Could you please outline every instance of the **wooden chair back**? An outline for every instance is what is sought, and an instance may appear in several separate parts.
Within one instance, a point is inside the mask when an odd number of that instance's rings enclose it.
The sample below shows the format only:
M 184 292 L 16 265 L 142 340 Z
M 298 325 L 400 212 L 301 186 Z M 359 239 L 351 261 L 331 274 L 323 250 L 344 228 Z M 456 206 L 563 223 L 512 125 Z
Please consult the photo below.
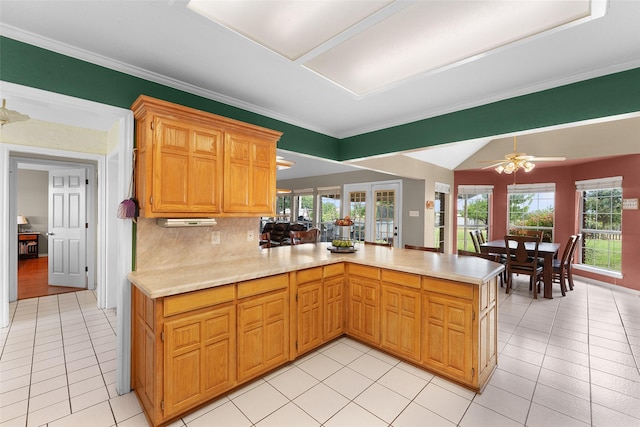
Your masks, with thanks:
M 440 248 L 432 247 L 419 246 L 413 245 L 409 245 L 405 244 L 404 247 L 406 249 L 418 250 L 432 252 L 441 253 Z
M 476 234 L 479 245 L 480 244 L 486 243 L 486 240 L 481 230 L 476 230 Z
M 538 249 L 540 241 L 539 236 L 526 236 L 504 235 L 507 262 L 506 266 L 507 278 L 506 294 L 510 292 L 513 273 L 522 274 L 530 276 L 530 287 L 533 291 L 534 298 L 537 299 L 539 279 L 541 281 L 543 274 L 543 267 L 538 264 Z M 533 244 L 533 254 L 529 253 L 525 245 L 527 243 Z M 510 247 L 511 242 L 515 242 L 517 247 L 513 248 Z
M 364 241 L 364 244 L 367 245 L 380 246 L 392 248 L 392 243 L 390 242 L 378 242 Z
M 295 245 L 311 243 L 317 243 L 319 236 L 319 228 L 312 228 L 305 231 L 290 231 L 290 237 L 291 245 Z
M 526 236 L 506 235 L 504 238 L 508 264 L 511 268 L 527 270 L 537 267 L 538 257 L 538 249 L 540 241 L 537 236 Z M 531 243 L 534 245 L 533 254 L 530 256 L 525 245 L 527 243 Z M 513 248 L 510 247 L 510 242 L 515 242 L 517 247 Z
M 270 232 L 260 233 L 260 248 L 271 248 L 271 239 Z
M 479 253 L 481 252 L 480 245 L 477 236 L 474 231 L 469 231 L 469 233 L 471 237 L 475 251 Z

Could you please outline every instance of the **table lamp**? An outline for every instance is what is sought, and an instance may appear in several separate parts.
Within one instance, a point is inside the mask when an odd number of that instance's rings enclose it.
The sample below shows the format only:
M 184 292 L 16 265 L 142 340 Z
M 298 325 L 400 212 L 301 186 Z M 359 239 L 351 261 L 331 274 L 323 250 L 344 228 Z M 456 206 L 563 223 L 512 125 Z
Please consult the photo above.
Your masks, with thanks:
M 25 224 L 28 224 L 28 222 L 25 216 L 21 214 L 17 216 L 18 232 L 19 234 L 21 231 L 21 226 Z

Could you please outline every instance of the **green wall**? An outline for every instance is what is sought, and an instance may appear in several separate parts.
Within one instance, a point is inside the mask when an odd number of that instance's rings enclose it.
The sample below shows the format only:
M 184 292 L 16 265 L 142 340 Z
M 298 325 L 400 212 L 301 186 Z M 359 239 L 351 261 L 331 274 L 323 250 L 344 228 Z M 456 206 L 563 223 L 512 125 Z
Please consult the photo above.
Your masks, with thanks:
M 284 132 L 277 148 L 335 160 L 346 160 L 470 139 L 640 111 L 640 68 L 630 70 L 505 100 L 382 130 L 346 138 L 341 140 L 241 109 L 50 51 L 4 37 L 0 37 L 0 79 L 5 81 L 128 109 L 138 95 L 143 94 Z
M 640 68 L 626 71 L 509 99 L 382 130 L 343 139 L 340 143 L 340 159 L 343 160 L 417 148 L 544 127 L 640 111 Z
M 128 109 L 138 96 L 142 94 L 250 123 L 283 132 L 278 148 L 337 160 L 339 141 L 335 138 L 254 113 L 136 77 L 20 42 L 4 37 L 0 37 L 0 80 Z

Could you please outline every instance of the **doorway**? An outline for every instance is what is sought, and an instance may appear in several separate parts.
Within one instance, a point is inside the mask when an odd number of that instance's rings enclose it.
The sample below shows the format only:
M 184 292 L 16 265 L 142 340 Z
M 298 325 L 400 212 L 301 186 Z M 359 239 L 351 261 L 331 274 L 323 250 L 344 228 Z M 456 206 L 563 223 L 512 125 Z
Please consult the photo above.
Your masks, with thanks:
M 343 215 L 349 215 L 354 222 L 352 229 L 352 239 L 359 241 L 367 241 L 391 244 L 396 247 L 402 247 L 401 236 L 401 226 L 400 222 L 402 209 L 401 203 L 402 197 L 402 188 L 401 181 L 386 181 L 357 184 L 348 184 L 344 186 L 345 201 L 347 200 L 342 209 Z
M 17 287 L 17 300 L 95 288 L 95 278 L 96 252 L 93 245 L 87 243 L 95 241 L 96 223 L 95 216 L 95 163 L 71 162 L 48 156 L 33 158 L 11 156 L 11 171 L 15 174 L 16 205 L 22 224 L 18 226 Z M 68 188 L 75 181 L 75 188 Z M 73 213 L 69 209 L 75 206 Z

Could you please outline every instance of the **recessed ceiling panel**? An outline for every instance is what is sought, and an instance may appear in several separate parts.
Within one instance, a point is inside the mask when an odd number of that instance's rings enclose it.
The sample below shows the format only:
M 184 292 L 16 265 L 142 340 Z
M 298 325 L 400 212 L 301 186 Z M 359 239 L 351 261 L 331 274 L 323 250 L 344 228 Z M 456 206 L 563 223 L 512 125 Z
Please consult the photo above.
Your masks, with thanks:
M 411 77 L 481 56 L 490 51 L 509 44 L 576 21 L 590 15 L 590 1 L 425 1 L 415 3 L 306 62 L 306 66 L 339 85 L 359 95 L 374 91 Z
M 191 0 L 188 5 L 190 9 L 239 33 L 291 60 L 296 59 L 349 28 L 392 2 L 391 0 L 363 1 L 342 1 L 320 0 L 298 1 L 225 1 Z

